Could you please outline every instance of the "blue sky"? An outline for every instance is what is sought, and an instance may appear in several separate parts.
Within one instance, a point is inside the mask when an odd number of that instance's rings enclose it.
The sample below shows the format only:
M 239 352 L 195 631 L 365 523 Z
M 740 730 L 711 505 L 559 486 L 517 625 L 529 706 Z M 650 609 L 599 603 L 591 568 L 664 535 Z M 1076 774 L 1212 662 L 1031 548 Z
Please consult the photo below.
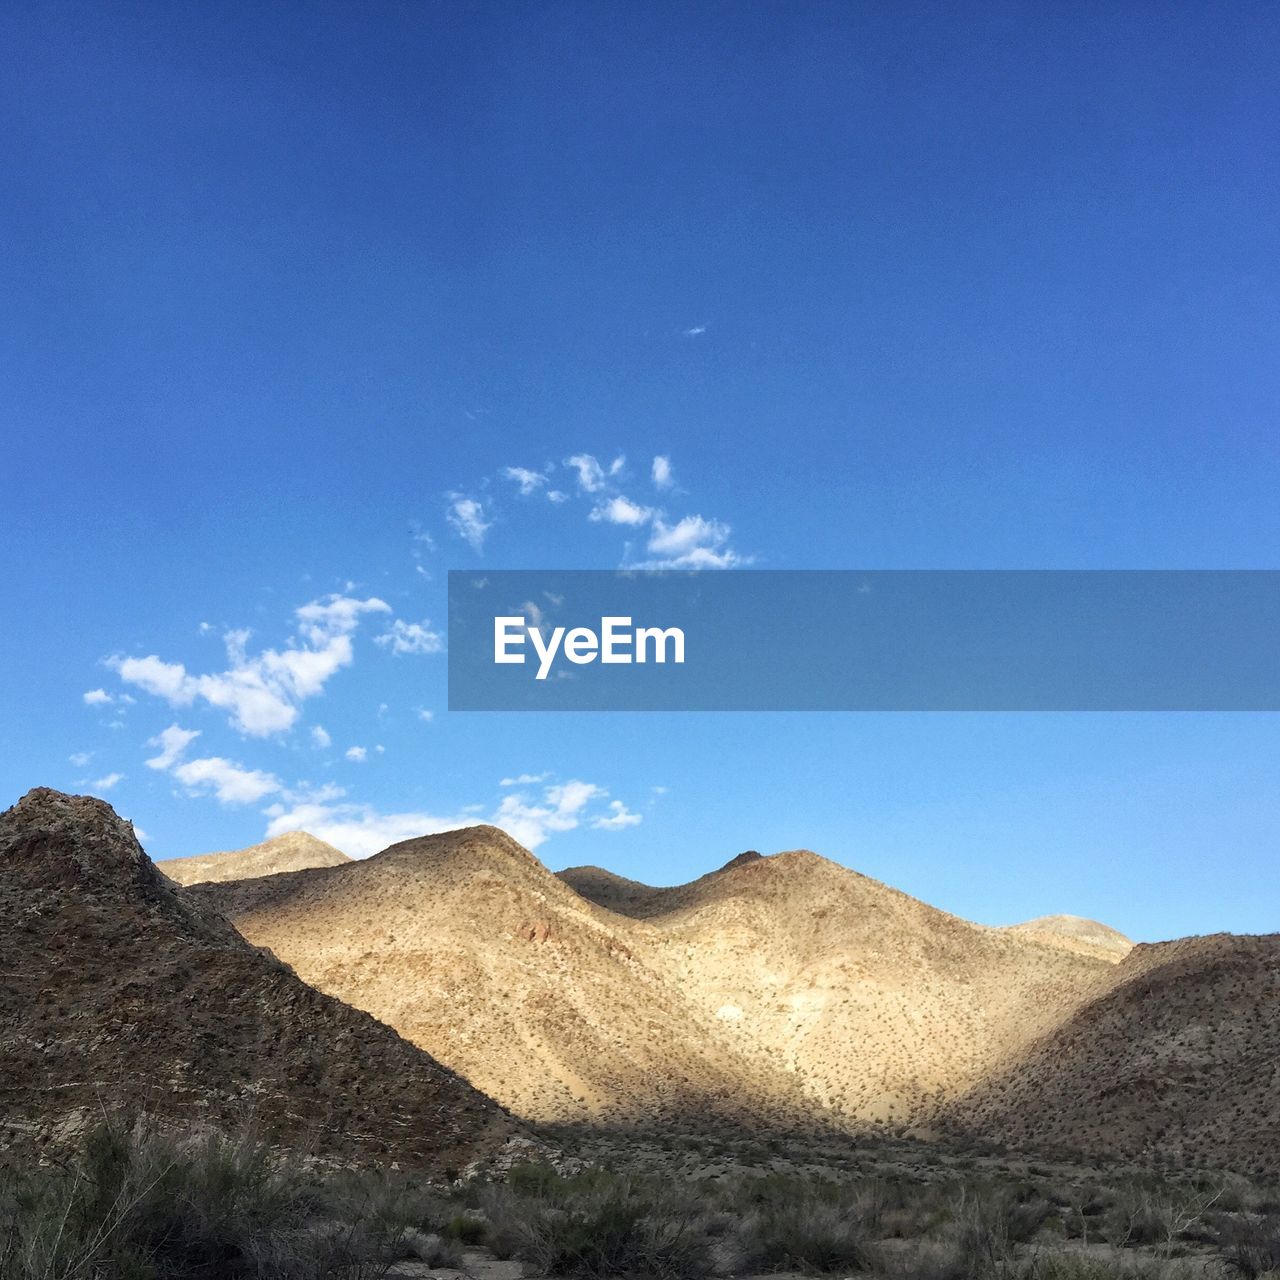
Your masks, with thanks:
M 808 846 L 953 911 L 995 924 L 1055 910 L 1098 916 L 1140 938 L 1277 927 L 1278 724 L 1267 715 L 451 715 L 444 710 L 444 572 L 469 566 L 608 568 L 638 559 L 775 568 L 1274 568 L 1280 535 L 1275 191 L 1280 19 L 1272 6 L 801 5 L 191 5 L 18 5 L 6 16 L 1 283 L 5 614 L 0 640 L 0 782 L 9 801 L 37 783 L 104 793 L 142 828 L 156 857 L 240 846 L 297 821 L 359 849 L 432 822 L 503 819 L 553 866 L 592 861 L 653 882 L 688 879 L 742 850 Z

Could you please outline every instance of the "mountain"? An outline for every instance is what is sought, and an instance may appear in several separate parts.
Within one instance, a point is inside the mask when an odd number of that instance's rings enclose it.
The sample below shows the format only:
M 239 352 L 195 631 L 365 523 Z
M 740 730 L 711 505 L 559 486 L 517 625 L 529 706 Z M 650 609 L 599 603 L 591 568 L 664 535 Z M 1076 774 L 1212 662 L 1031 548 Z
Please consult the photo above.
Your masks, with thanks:
M 549 872 L 533 855 L 496 827 L 478 826 L 401 842 L 365 861 L 250 880 L 195 886 L 185 892 L 195 901 L 224 912 L 248 938 L 282 956 L 310 983 L 383 1020 L 522 1116 L 545 1121 L 665 1122 L 696 1115 L 707 1121 L 798 1121 L 807 1113 L 793 1080 L 770 1062 L 745 1059 L 714 1017 L 686 998 L 670 977 L 666 942 L 650 928 L 590 904 Z
M 1021 1056 L 946 1109 L 943 1122 L 951 1131 L 977 1132 L 1010 1145 L 1035 1149 L 1059 1148 L 1136 1159 L 1160 1157 L 1200 1164 L 1225 1165 L 1244 1173 L 1280 1171 L 1280 934 L 1255 937 L 1216 935 L 1134 947 L 1088 1002 L 1029 1046 Z
M 1068 914 L 1046 916 L 1008 927 L 1012 931 L 1083 954 L 1092 954 L 1117 963 L 1132 950 L 1134 943 L 1118 931 L 1096 921 Z
M 346 854 L 305 831 L 285 833 L 244 849 L 159 861 L 155 865 L 172 880 L 183 885 L 211 881 L 223 881 L 264 876 L 305 869 L 340 865 L 351 860 Z
M 457 1168 L 505 1140 L 514 1123 L 496 1104 L 377 1020 L 311 988 L 270 954 L 249 944 L 222 918 L 203 909 L 158 872 L 126 823 L 104 801 L 37 788 L 0 818 L 0 1121 L 0 1143 L 45 1147 L 92 1121 L 104 1107 L 141 1107 L 161 1121 L 234 1129 L 251 1122 L 264 1137 L 329 1160 L 376 1159 L 435 1169 Z
M 667 941 L 671 981 L 730 1029 L 741 1044 L 764 1046 L 814 1102 L 856 1120 L 908 1124 L 925 1121 L 939 1102 L 966 1090 L 1001 1062 L 1074 1010 L 1111 965 L 1095 956 L 1075 955 L 1032 937 L 987 928 L 956 918 L 811 852 L 800 850 L 765 857 L 750 851 L 688 885 L 648 890 L 627 881 L 625 891 L 590 868 L 562 873 L 567 882 L 644 921 Z
M 589 867 L 555 875 L 497 828 L 480 826 L 403 842 L 364 862 L 190 889 L 193 898 L 226 913 L 247 937 L 284 957 L 308 982 L 380 1018 L 521 1115 L 542 1120 L 631 1122 L 685 1118 L 816 1119 L 843 1125 L 919 1123 L 1074 1011 L 1113 964 L 1018 934 L 964 922 L 809 852 L 745 855 L 688 885 L 656 889 Z

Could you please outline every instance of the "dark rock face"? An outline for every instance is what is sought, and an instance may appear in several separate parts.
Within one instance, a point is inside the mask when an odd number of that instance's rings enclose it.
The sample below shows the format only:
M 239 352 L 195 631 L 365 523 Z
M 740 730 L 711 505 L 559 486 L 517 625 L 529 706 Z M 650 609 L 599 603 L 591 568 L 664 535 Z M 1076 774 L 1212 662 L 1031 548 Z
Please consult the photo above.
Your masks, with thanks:
M 763 860 L 763 856 L 758 851 L 748 850 L 736 856 L 722 866 L 720 871 L 726 871 Z
M 429 1169 L 456 1168 L 502 1143 L 515 1127 L 502 1108 L 378 1021 L 308 987 L 268 951 L 249 945 L 223 917 L 182 896 L 158 873 L 128 825 L 102 800 L 37 788 L 0 817 L 0 1144 L 44 1145 L 72 1132 L 104 1107 L 143 1108 L 161 1121 L 234 1129 L 249 1124 L 270 1141 L 330 1160 L 379 1159 Z

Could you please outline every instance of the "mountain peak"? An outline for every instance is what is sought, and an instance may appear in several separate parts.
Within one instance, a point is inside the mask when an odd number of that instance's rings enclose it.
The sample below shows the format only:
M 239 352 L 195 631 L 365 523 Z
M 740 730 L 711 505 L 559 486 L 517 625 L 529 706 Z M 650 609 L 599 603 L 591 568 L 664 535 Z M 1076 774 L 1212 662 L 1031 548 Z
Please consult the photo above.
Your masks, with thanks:
M 10 862 L 23 880 L 35 879 L 49 883 L 72 882 L 84 885 L 159 883 L 154 868 L 138 841 L 131 823 L 119 817 L 108 802 L 92 796 L 71 795 L 41 786 L 26 793 L 18 803 L 0 815 L 0 861 Z
M 747 850 L 735 856 L 718 869 L 722 872 L 732 870 L 738 867 L 761 861 L 763 861 L 763 855 L 756 850 Z
M 172 880 L 184 885 L 253 878 L 318 867 L 338 866 L 352 861 L 344 852 L 305 831 L 290 831 L 270 838 L 258 844 L 241 849 L 166 860 L 156 863 L 160 870 Z

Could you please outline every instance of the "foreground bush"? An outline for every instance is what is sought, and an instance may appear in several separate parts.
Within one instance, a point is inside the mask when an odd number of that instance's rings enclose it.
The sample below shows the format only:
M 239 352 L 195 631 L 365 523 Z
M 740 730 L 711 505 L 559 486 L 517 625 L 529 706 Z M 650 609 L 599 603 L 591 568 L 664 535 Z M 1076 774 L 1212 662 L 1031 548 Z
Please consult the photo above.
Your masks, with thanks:
M 315 1194 L 301 1177 L 273 1161 L 265 1149 L 248 1138 L 238 1143 L 211 1137 L 185 1140 L 120 1125 L 107 1125 L 88 1136 L 82 1153 L 63 1171 L 8 1175 L 0 1194 L 0 1280 L 267 1280 L 321 1280 L 325 1277 L 377 1275 L 395 1255 L 403 1231 L 376 1220 L 317 1223 Z

